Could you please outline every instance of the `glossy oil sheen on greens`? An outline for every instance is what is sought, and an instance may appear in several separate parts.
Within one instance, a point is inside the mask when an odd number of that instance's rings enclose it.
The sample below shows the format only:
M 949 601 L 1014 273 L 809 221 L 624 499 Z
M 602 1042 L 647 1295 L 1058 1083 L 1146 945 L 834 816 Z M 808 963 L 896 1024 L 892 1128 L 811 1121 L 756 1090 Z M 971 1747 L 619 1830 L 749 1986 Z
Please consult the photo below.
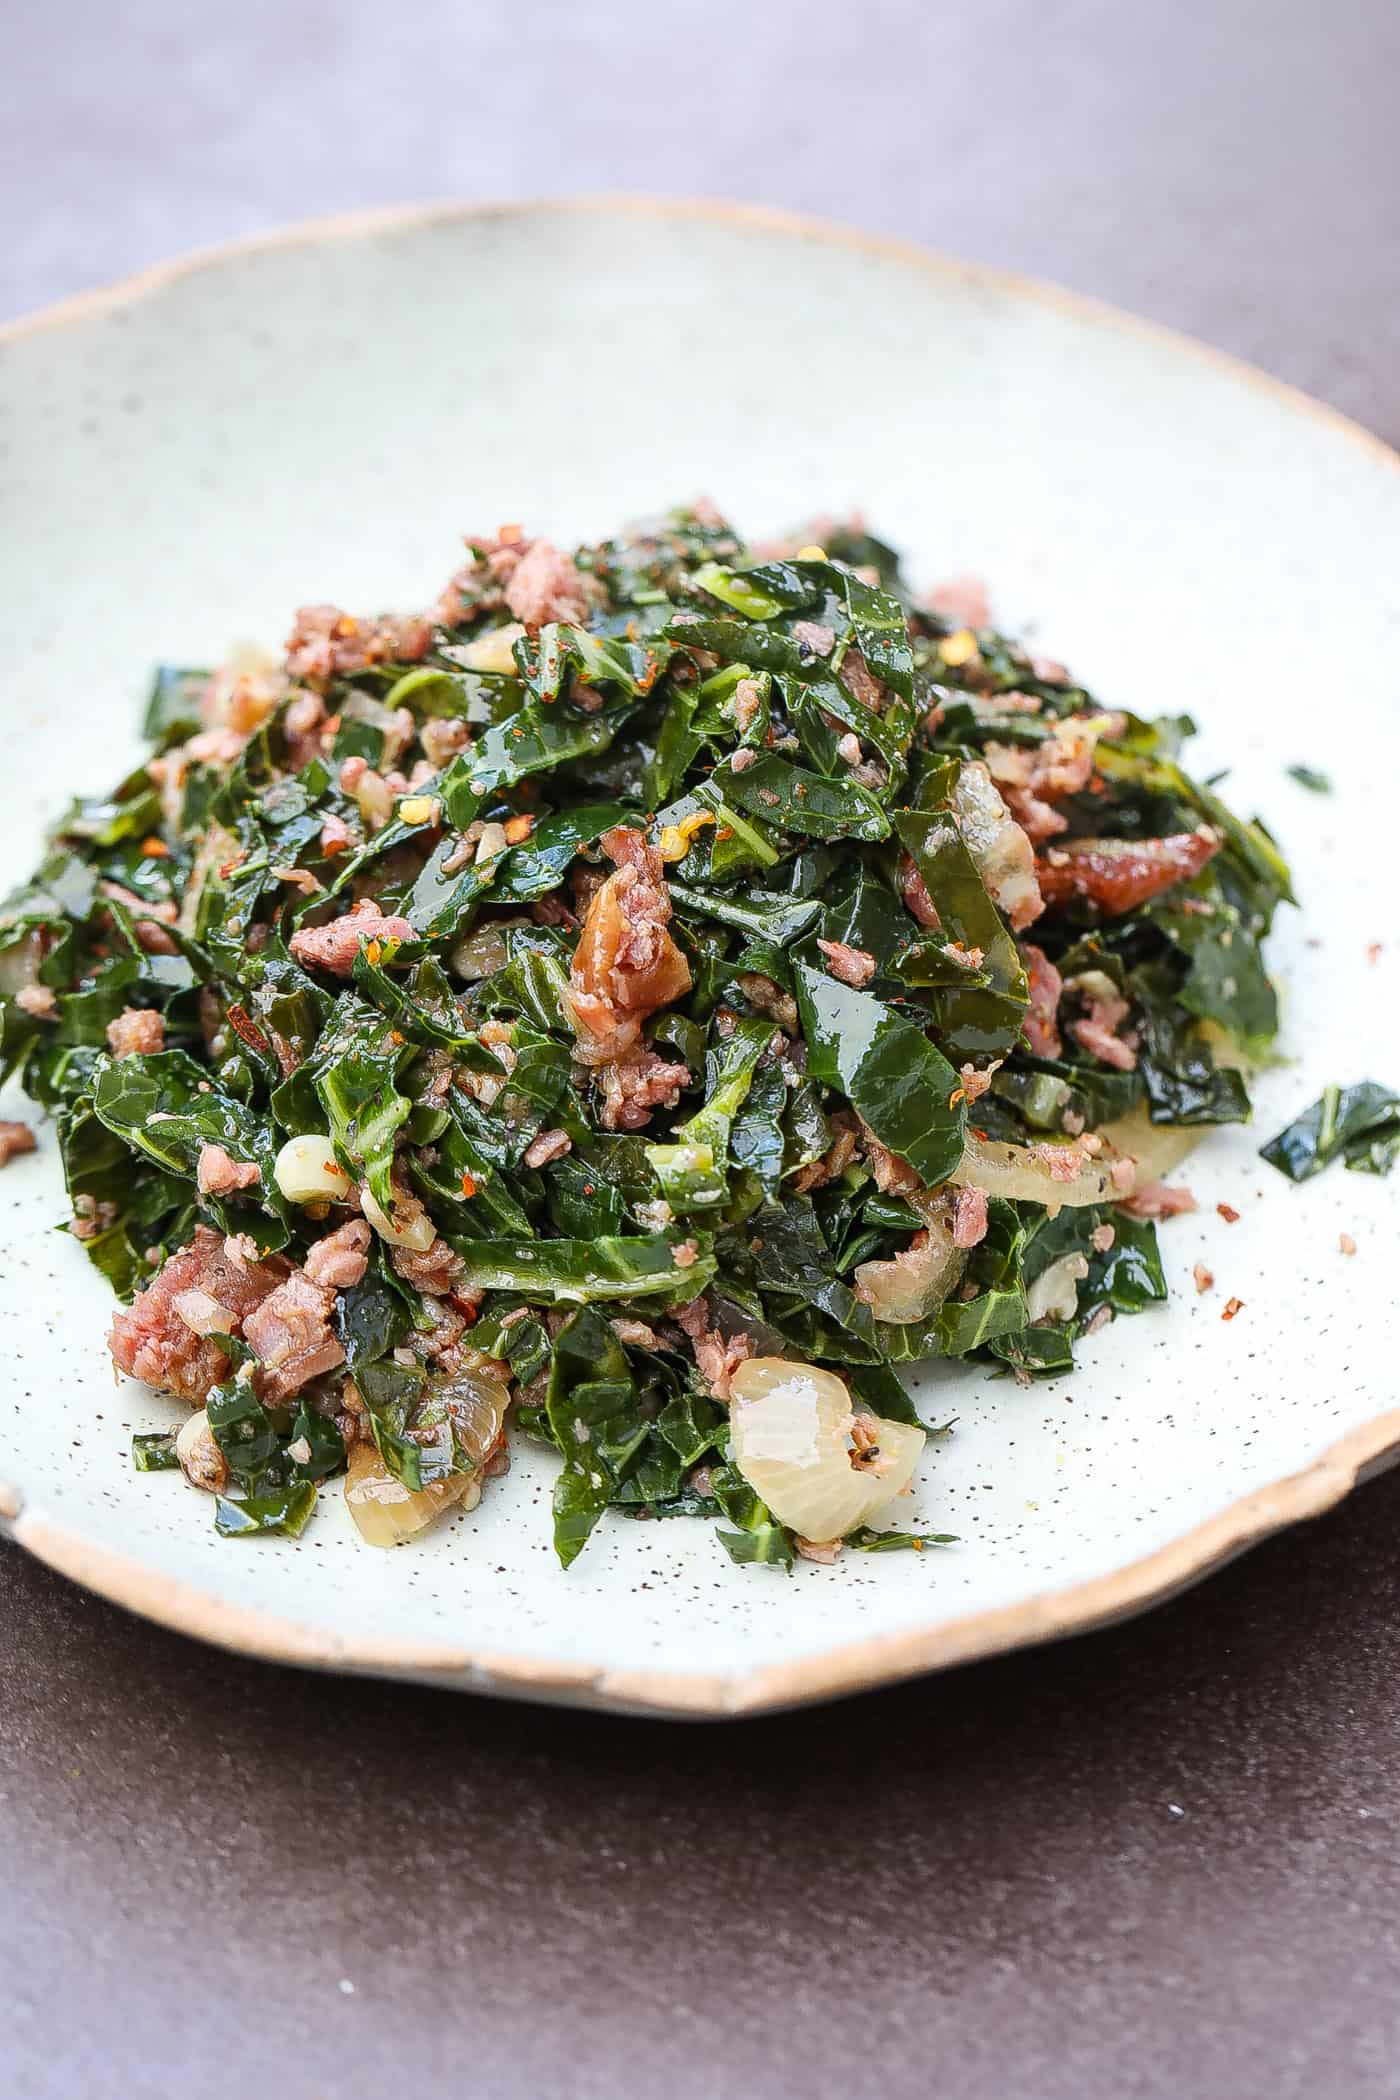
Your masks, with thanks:
M 707 507 L 677 511 L 561 556 L 510 529 L 477 543 L 431 618 L 398 626 L 331 612 L 289 675 L 159 667 L 144 718 L 154 758 L 65 813 L 34 876 L 0 908 L 0 1061 L 51 1118 L 79 1245 L 126 1303 L 142 1294 L 170 1358 L 211 1371 L 209 1430 L 229 1471 L 212 1516 L 226 1538 L 296 1537 L 356 1435 L 405 1494 L 483 1468 L 495 1380 L 510 1383 L 514 1429 L 555 1454 L 554 1549 L 567 1567 L 608 1514 L 706 1519 L 735 1563 L 793 1571 L 805 1550 L 731 1462 L 727 1405 L 735 1367 L 754 1354 L 824 1365 L 874 1418 L 916 1422 L 903 1374 L 933 1355 L 1024 1382 L 1066 1374 L 1085 1330 L 1160 1306 L 1167 1290 L 1154 1227 L 1108 1204 L 1058 1210 L 963 1189 L 981 1142 L 1061 1148 L 1132 1113 L 1183 1126 L 1245 1119 L 1248 1064 L 1269 1054 L 1279 1007 L 1263 946 L 1291 879 L 1270 832 L 1183 769 L 1192 685 L 1160 722 L 1131 713 L 1130 690 L 1101 703 L 1005 635 L 922 608 L 883 541 L 830 519 L 757 556 Z M 245 1334 L 163 1329 L 161 1269 L 204 1226 L 230 1261 L 265 1261 L 264 1290 L 290 1283 L 322 1364 L 286 1398 Z M 1034 895 L 1061 846 L 1095 838 L 1143 846 L 1207 826 L 1214 849 L 1199 871 L 1122 912 L 1089 893 L 1037 914 Z M 1299 1180 L 1332 1161 L 1383 1173 L 1400 1152 L 1397 1096 L 1373 1083 L 1329 1089 L 1263 1152 Z M 276 1168 L 289 1138 L 321 1140 L 356 1187 L 348 1205 L 286 1198 Z M 318 1239 L 364 1218 L 394 1221 L 341 1288 L 295 1279 Z M 930 1276 L 929 1238 L 955 1244 L 915 1319 L 881 1295 L 880 1277 Z M 858 1552 L 921 1551 L 947 1534 L 876 1521 L 848 1541 Z M 1032 1321 L 1036 1281 L 1058 1260 L 1076 1272 L 1072 1311 Z M 137 1429 L 132 1462 L 147 1472 L 179 1469 L 170 1435 Z M 1096 724 L 1088 742 L 1056 739 L 1067 717 Z M 377 915 L 358 941 L 339 922 L 352 908 Z M 673 997 L 646 996 L 659 957 Z

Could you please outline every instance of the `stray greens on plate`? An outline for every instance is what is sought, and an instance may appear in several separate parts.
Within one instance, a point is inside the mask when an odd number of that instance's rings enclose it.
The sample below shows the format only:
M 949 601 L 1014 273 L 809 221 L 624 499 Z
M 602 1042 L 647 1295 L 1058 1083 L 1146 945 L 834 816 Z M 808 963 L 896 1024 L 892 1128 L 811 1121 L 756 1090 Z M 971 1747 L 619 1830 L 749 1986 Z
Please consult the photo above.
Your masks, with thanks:
M 281 663 L 246 654 L 222 670 L 161 668 L 145 719 L 153 756 L 104 798 L 74 805 L 32 881 L 0 911 L 0 1059 L 54 1119 L 78 1238 L 122 1301 L 110 1342 L 118 1366 L 191 1404 L 181 1433 L 133 1440 L 138 1469 L 177 1468 L 210 1492 L 223 1534 L 298 1533 L 333 1474 L 372 1543 L 404 1540 L 505 1468 L 507 1426 L 559 1452 L 554 1543 L 567 1566 L 609 1507 L 640 1517 L 709 1515 L 734 1559 L 774 1563 L 940 1540 L 871 1525 L 914 1476 L 926 1437 L 898 1374 L 926 1357 L 977 1357 L 1024 1380 L 1069 1369 L 1078 1337 L 1166 1296 L 1153 1223 L 1192 1202 L 1158 1180 L 1202 1127 L 1248 1118 L 1244 1067 L 1269 1047 L 1278 1017 L 1260 946 L 1290 879 L 1272 840 L 1181 769 L 1188 717 L 1151 721 L 1100 706 L 1068 673 L 997 632 L 970 581 L 914 600 L 890 549 L 852 524 L 751 550 L 705 505 L 566 555 L 510 526 L 479 542 L 428 613 L 380 620 L 303 608 Z M 1395 1109 L 1366 1097 L 1281 1145 L 1298 1162 L 1353 1143 L 1393 1144 Z

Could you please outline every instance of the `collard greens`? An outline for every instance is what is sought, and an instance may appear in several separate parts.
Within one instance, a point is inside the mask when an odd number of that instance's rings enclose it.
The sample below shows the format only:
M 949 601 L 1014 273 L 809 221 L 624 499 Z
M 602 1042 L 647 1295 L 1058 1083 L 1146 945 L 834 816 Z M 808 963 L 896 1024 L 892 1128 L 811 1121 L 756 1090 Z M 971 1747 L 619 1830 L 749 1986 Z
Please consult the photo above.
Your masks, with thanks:
M 1277 1023 L 1261 946 L 1290 878 L 1273 840 L 1180 768 L 1183 717 L 1156 724 L 1117 712 L 989 626 L 917 605 L 883 543 L 833 524 L 756 554 L 709 508 L 693 508 L 564 555 L 510 527 L 480 542 L 429 613 L 402 620 L 303 610 L 282 661 L 156 672 L 144 724 L 152 755 L 106 797 L 74 804 L 34 876 L 0 912 L 0 1059 L 53 1121 L 78 1240 L 120 1298 L 117 1361 L 206 1411 L 201 1467 L 223 1534 L 297 1533 L 354 1446 L 396 1508 L 420 1513 L 499 1470 L 502 1393 L 519 1431 L 558 1454 L 554 1543 L 568 1566 L 605 1513 L 707 1516 L 737 1562 L 790 1568 L 801 1545 L 732 1462 L 726 1402 L 735 1365 L 754 1355 L 818 1364 L 846 1381 L 855 1417 L 915 1422 L 899 1370 L 930 1355 L 974 1360 L 1024 1381 L 1068 1370 L 1081 1333 L 1164 1298 L 1150 1187 L 1136 1195 L 1095 1131 L 1130 1114 L 1195 1126 L 1249 1115 L 1238 1055 L 1259 1056 Z M 1341 1151 L 1352 1167 L 1388 1166 L 1400 1143 L 1397 1098 L 1369 1086 L 1330 1092 L 1264 1154 L 1297 1180 Z M 134 1439 L 140 1470 L 197 1469 L 164 1433 Z M 870 1552 L 943 1543 L 943 1534 L 857 1528 L 849 1544 Z M 1063 1204 L 1065 1160 L 1101 1177 L 1095 1202 Z M 1021 1175 L 979 1187 L 978 1158 L 1010 1144 Z M 1037 1314 L 1037 1286 L 1056 1263 L 1074 1303 Z

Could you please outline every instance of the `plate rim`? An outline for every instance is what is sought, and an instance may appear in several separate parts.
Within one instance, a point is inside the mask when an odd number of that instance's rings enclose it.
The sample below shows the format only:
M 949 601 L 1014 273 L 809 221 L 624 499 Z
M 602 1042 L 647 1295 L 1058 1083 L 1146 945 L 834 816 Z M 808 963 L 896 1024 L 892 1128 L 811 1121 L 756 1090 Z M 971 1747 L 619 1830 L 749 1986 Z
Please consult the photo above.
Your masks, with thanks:
M 0 1530 L 47 1566 L 137 1615 L 220 1648 L 279 1663 L 448 1685 L 460 1689 L 661 1717 L 717 1718 L 753 1715 L 831 1699 L 1103 1626 L 1163 1601 L 1281 1529 L 1334 1508 L 1367 1475 L 1400 1455 L 1400 1409 L 1393 1408 L 1337 1439 L 1301 1470 L 1260 1486 L 1153 1552 L 1101 1576 L 927 1628 L 869 1636 L 795 1661 L 720 1673 L 611 1668 L 499 1653 L 481 1646 L 331 1636 L 277 1613 L 233 1603 L 91 1539 L 26 1499 L 19 1487 L 0 1477 Z M 495 201 L 438 200 L 348 211 L 287 223 L 182 253 L 0 324 L 0 346 L 137 304 L 191 275 L 260 253 L 469 220 L 598 213 L 709 220 L 883 256 L 942 280 L 969 282 L 1064 311 L 1096 327 L 1143 335 L 1179 355 L 1184 352 L 1328 427 L 1398 474 L 1400 452 L 1342 412 L 1236 356 L 1174 328 L 1041 278 L 955 257 L 915 242 L 771 205 L 607 191 Z

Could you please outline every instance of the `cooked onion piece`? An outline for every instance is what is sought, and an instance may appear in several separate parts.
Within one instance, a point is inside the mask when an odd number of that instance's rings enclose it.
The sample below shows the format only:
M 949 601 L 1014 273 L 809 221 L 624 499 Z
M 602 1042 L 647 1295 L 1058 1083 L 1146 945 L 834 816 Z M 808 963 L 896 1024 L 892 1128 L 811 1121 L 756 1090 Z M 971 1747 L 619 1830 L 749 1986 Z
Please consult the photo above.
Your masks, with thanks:
M 481 1497 L 481 1479 L 476 1471 L 453 1474 L 413 1492 L 391 1473 L 373 1444 L 357 1444 L 350 1453 L 345 1482 L 345 1500 L 362 1539 L 373 1546 L 392 1547 L 414 1537 L 450 1506 L 474 1507 Z
M 475 982 L 494 976 L 505 968 L 508 960 L 505 926 L 498 922 L 492 922 L 478 927 L 455 946 L 450 955 L 451 968 L 466 982 Z
M 289 1137 L 279 1150 L 273 1172 L 277 1186 L 287 1201 L 299 1204 L 342 1202 L 351 1194 L 352 1182 L 336 1160 L 329 1136 L 302 1134 Z
M 1116 1188 L 1110 1172 L 1111 1154 L 1091 1156 L 1072 1144 L 1049 1143 L 1023 1146 L 968 1135 L 962 1160 L 949 1178 L 954 1185 L 977 1187 L 996 1197 L 1037 1202 L 1053 1212 L 1061 1206 L 1080 1207 L 1119 1200 L 1126 1191 Z
M 926 1230 L 891 1260 L 868 1260 L 855 1270 L 855 1295 L 868 1305 L 877 1320 L 904 1325 L 925 1320 L 947 1297 L 959 1279 L 968 1256 L 953 1244 L 949 1201 L 943 1194 L 920 1188 L 907 1198 L 925 1221 Z
M 379 1236 L 391 1246 L 423 1253 L 432 1245 L 436 1235 L 436 1227 L 431 1216 L 417 1198 L 405 1190 L 397 1189 L 393 1215 L 386 1213 L 366 1184 L 360 1191 L 363 1213 Z
M 515 676 L 517 669 L 513 653 L 515 642 L 524 637 L 525 629 L 518 623 L 511 623 L 489 631 L 454 651 L 456 659 L 466 670 L 490 675 Z
M 1144 1107 L 1139 1106 L 1123 1117 L 1100 1126 L 1098 1133 L 1116 1153 L 1132 1157 L 1137 1163 L 1139 1181 L 1160 1180 L 1192 1152 L 1205 1134 L 1205 1128 L 1152 1123 Z
M 207 1492 L 218 1492 L 226 1486 L 229 1478 L 229 1466 L 210 1429 L 206 1410 L 201 1408 L 190 1416 L 182 1426 L 175 1440 L 175 1453 L 185 1477 L 195 1486 Z
M 994 901 L 1018 930 L 1032 922 L 1042 910 L 1033 849 L 1025 830 L 1012 819 L 1004 799 L 983 761 L 971 761 L 961 765 L 954 788 L 954 803 L 963 839 Z
M 908 1485 L 925 1442 L 923 1429 L 864 1414 L 857 1419 L 846 1384 L 829 1370 L 768 1356 L 742 1362 L 732 1375 L 731 1444 L 734 1463 L 776 1516 L 809 1541 L 836 1540 L 863 1523 Z
M 509 1384 L 477 1370 L 461 1370 L 433 1385 L 433 1398 L 450 1416 L 455 1443 L 471 1462 L 471 1469 L 425 1485 L 421 1490 L 410 1490 L 389 1469 L 373 1443 L 355 1444 L 349 1455 L 345 1491 L 347 1506 L 363 1538 L 375 1546 L 394 1546 L 420 1533 L 445 1509 L 456 1506 L 471 1510 L 481 1500 L 483 1466 L 501 1441 L 510 1400 Z
M 435 1385 L 435 1395 L 451 1416 L 456 1443 L 479 1468 L 500 1442 L 510 1401 L 509 1384 L 477 1370 L 461 1369 Z

